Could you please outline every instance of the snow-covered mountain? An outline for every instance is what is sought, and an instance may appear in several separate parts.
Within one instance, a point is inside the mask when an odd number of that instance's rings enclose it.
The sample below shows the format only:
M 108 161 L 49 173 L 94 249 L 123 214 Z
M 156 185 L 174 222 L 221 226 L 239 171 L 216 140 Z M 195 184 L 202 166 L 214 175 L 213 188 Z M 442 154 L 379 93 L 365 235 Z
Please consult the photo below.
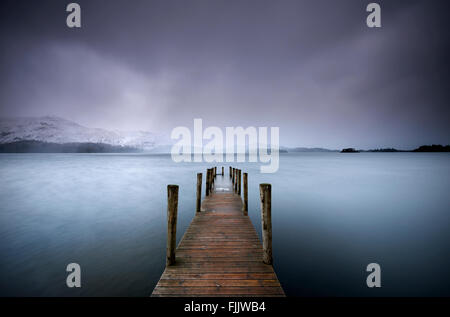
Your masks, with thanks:
M 38 141 L 56 143 L 62 144 L 67 143 L 103 143 L 118 146 L 124 146 L 133 147 L 144 150 L 154 150 L 160 147 L 165 147 L 167 140 L 164 136 L 144 131 L 113 131 L 102 129 L 85 127 L 76 123 L 59 117 L 49 116 L 43 117 L 26 117 L 0 118 L 0 144 L 10 143 L 20 141 Z

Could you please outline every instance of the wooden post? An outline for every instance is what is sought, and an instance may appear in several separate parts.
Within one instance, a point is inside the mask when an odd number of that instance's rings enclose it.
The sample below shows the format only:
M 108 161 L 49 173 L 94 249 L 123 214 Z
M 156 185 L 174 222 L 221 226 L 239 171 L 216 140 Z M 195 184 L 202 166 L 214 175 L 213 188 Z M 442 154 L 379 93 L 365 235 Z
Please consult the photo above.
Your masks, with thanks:
M 234 178 L 235 174 L 234 171 L 235 173 L 235 168 L 232 168 L 232 184 L 234 184 Z
M 248 173 L 243 173 L 243 192 L 244 196 L 243 209 L 243 213 L 244 215 L 248 215 Z
M 230 173 L 229 177 L 232 178 L 232 168 L 230 165 L 229 170 L 229 175 Z
M 239 183 L 239 169 L 236 169 L 236 181 L 235 192 L 238 193 Z
M 211 168 L 210 171 L 210 193 L 212 192 L 214 181 L 214 168 Z
M 224 176 L 224 167 L 222 165 L 222 176 Z
M 196 212 L 200 212 L 201 210 L 201 197 L 202 179 L 202 173 L 197 173 L 197 185 L 196 202 Z
M 212 188 L 213 184 L 213 169 L 211 168 L 208 170 L 210 171 L 209 176 L 209 192 L 211 193 Z
M 217 175 L 217 167 L 214 167 L 214 179 Z
M 237 180 L 238 174 L 238 170 L 236 167 L 235 172 L 235 177 L 234 188 L 234 192 L 237 193 L 238 179 Z
M 206 196 L 209 196 L 210 188 L 210 169 L 207 169 L 207 171 L 205 179 L 206 184 L 205 187 L 206 192 L 205 193 Z
M 214 170 L 215 169 L 211 168 L 210 175 L 210 193 L 212 193 L 212 190 L 214 186 Z
M 168 195 L 167 216 L 168 222 L 167 243 L 166 266 L 169 266 L 175 264 L 176 235 L 177 216 L 178 202 L 178 189 L 179 189 L 178 185 L 168 185 L 167 188 Z
M 239 168 L 238 173 L 238 195 L 241 195 L 241 171 Z
M 271 209 L 271 184 L 260 184 L 261 211 L 262 227 L 263 252 L 263 263 L 271 265 L 273 263 L 272 254 L 272 232 Z

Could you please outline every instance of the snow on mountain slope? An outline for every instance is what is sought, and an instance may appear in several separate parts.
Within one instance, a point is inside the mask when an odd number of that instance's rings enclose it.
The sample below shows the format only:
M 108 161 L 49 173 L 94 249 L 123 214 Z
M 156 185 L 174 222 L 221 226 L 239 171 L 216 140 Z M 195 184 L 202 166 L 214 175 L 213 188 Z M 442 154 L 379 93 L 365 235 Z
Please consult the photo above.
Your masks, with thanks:
M 127 132 L 119 131 L 111 131 L 103 129 L 85 127 L 71 121 L 62 118 L 50 116 L 44 117 L 28 117 L 0 118 L 0 143 L 9 143 L 18 141 L 31 140 L 56 143 L 104 143 L 117 146 L 130 146 L 145 150 L 150 150 L 160 145 L 156 143 L 163 137 L 152 133 L 143 131 L 131 131 Z

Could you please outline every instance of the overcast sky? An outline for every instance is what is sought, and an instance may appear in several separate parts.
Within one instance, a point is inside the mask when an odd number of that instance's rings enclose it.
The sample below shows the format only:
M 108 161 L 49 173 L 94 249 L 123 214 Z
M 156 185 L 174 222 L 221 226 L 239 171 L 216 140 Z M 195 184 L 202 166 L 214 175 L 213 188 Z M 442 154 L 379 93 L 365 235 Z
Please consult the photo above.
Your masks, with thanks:
M 281 145 L 338 148 L 350 146 L 360 148 L 388 147 L 409 148 L 432 143 L 449 143 L 449 41 L 448 30 L 449 1 L 402 0 L 378 1 L 382 8 L 382 28 L 372 30 L 366 26 L 366 5 L 372 1 L 351 0 L 265 1 L 261 0 L 141 1 L 94 0 L 78 1 L 82 10 L 82 29 L 69 29 L 66 25 L 65 7 L 70 1 L 2 1 L 0 5 L 0 116 L 32 116 L 55 115 L 92 127 L 127 130 L 143 130 L 170 133 L 171 129 L 181 125 L 192 127 L 194 118 L 202 118 L 205 126 L 279 126 Z

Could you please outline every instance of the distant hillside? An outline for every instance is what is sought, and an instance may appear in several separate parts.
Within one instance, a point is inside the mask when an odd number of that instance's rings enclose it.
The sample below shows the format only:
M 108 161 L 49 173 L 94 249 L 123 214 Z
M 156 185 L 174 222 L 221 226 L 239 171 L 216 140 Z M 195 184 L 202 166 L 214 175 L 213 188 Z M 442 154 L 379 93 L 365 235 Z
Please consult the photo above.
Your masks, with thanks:
M 50 116 L 44 117 L 28 117 L 0 118 L 0 143 L 10 143 L 20 141 L 37 141 L 62 144 L 65 143 L 102 143 L 117 146 L 129 146 L 143 148 L 148 147 L 152 148 L 155 144 L 155 135 L 148 132 L 131 132 L 111 131 L 103 129 L 91 128 L 85 127 L 74 122 L 62 118 Z
M 353 148 L 345 148 L 341 150 L 341 153 L 359 153 L 360 151 Z
M 101 151 L 129 151 L 131 148 L 146 151 L 157 151 L 162 148 L 166 148 L 170 141 L 165 140 L 163 136 L 144 131 L 113 131 L 102 129 L 85 127 L 76 123 L 62 118 L 50 116 L 44 117 L 24 117 L 0 118 L 0 143 L 4 151 L 12 151 L 12 149 L 35 151 L 53 152 L 59 149 L 62 151 L 77 152 L 76 148 L 84 149 L 82 151 L 90 151 L 95 148 Z
M 364 152 L 403 152 L 403 151 L 395 149 L 396 148 L 382 148 L 378 149 L 371 149 Z
M 338 152 L 338 150 L 334 150 L 323 148 L 316 148 L 298 147 L 292 148 L 282 147 L 281 151 L 282 150 L 288 152 L 327 152 Z
M 0 144 L 0 153 L 129 153 L 142 151 L 139 149 L 127 146 L 118 146 L 102 143 L 62 143 L 64 144 L 36 141 L 19 141 L 10 143 Z
M 341 153 L 345 153 L 366 152 L 450 152 L 450 145 L 445 146 L 439 145 L 424 145 L 412 150 L 400 150 L 393 148 L 384 148 L 365 150 L 356 150 L 353 148 L 342 149 Z
M 436 145 L 432 144 L 434 145 L 424 145 L 412 151 L 415 152 L 450 152 L 450 145 L 444 146 L 440 145 Z

